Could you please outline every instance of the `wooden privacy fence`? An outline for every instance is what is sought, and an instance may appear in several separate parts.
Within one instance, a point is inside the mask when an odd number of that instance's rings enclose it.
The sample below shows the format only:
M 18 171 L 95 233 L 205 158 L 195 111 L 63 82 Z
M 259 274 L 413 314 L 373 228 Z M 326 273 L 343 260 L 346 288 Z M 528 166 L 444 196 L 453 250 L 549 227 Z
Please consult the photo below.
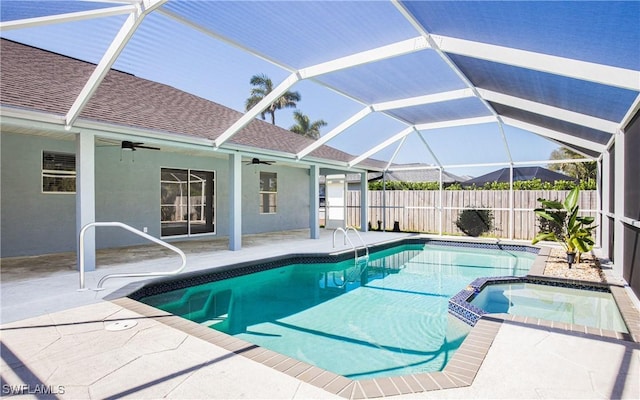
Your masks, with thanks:
M 368 222 L 375 231 L 379 227 L 388 230 L 393 230 L 395 222 L 398 222 L 400 230 L 408 232 L 440 233 L 440 218 L 442 218 L 442 234 L 463 234 L 455 223 L 464 208 L 491 210 L 493 215 L 493 230 L 487 233 L 491 236 L 509 238 L 510 203 L 508 190 L 444 190 L 441 195 L 439 191 L 368 191 Z M 513 203 L 513 239 L 531 240 L 538 232 L 539 221 L 533 210 L 540 205 L 537 199 L 541 198 L 562 201 L 570 191 L 544 190 L 520 190 L 512 192 L 514 196 Z M 360 191 L 347 191 L 347 225 L 360 227 Z M 597 191 L 589 191 L 581 191 L 579 204 L 582 216 L 597 216 Z M 440 211 L 440 195 L 442 198 L 442 214 Z

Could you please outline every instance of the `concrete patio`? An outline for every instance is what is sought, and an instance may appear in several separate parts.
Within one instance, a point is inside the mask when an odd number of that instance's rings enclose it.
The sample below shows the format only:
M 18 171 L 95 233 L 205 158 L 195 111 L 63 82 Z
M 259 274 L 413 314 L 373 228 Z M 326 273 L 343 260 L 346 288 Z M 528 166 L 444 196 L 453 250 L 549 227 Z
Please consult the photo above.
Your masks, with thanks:
M 293 366 L 280 364 L 274 357 L 273 367 L 250 360 L 239 352 L 231 352 L 187 333 L 188 328 L 166 324 L 162 312 L 151 317 L 132 310 L 121 301 L 102 299 L 134 279 L 114 279 L 107 282 L 107 290 L 78 292 L 78 274 L 74 269 L 75 257 L 70 254 L 65 256 L 2 260 L 2 395 L 29 394 L 35 397 L 80 398 L 245 398 L 276 399 L 355 398 L 376 397 L 376 389 L 354 385 L 337 396 L 321 388 L 343 384 L 338 380 L 323 382 L 323 373 L 304 380 L 304 370 L 296 377 L 288 370 Z M 550 399 L 599 398 L 640 398 L 640 346 L 636 343 L 517 321 L 502 322 L 471 386 L 452 389 L 432 390 L 449 386 L 440 382 L 423 382 L 400 380 L 393 383 L 399 398 L 528 398 Z M 296 231 L 275 235 L 259 235 L 243 238 L 243 250 L 235 252 L 226 251 L 226 240 L 211 240 L 176 244 L 187 253 L 189 271 L 293 252 L 333 252 L 331 231 L 323 231 L 320 240 L 308 240 L 308 231 Z M 179 261 L 175 256 L 165 257 L 163 251 L 143 246 L 125 251 L 101 252 L 98 257 L 98 271 L 87 273 L 87 283 L 90 288 L 107 272 L 172 270 Z M 368 244 L 408 236 L 399 233 L 368 232 L 362 237 Z

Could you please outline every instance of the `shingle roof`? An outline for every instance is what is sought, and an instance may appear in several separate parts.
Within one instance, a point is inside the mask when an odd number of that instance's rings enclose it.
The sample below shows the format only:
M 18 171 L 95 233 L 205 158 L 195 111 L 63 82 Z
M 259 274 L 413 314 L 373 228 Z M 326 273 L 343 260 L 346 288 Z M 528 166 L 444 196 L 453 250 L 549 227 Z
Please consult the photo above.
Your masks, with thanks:
M 416 182 L 438 182 L 440 178 L 440 172 L 436 169 L 416 169 L 414 170 L 402 170 L 390 171 L 386 173 L 386 180 L 389 181 Z M 468 179 L 443 170 L 442 177 L 444 183 L 463 182 Z M 398 167 L 404 167 L 409 168 L 414 167 L 418 168 L 427 166 L 424 164 L 404 164 Z M 375 173 L 378 177 L 377 179 L 382 179 L 382 173 Z
M 154 82 L 115 70 L 110 70 L 80 115 L 81 119 L 210 139 L 215 139 L 242 116 L 240 112 L 164 84 Z M 62 116 L 67 113 L 95 68 L 93 64 L 1 38 L 0 43 L 2 77 L 0 84 L 0 103 L 4 106 L 47 112 Z M 296 153 L 311 144 L 313 140 L 260 120 L 256 119 L 230 139 L 228 143 L 288 153 Z M 333 161 L 347 162 L 355 157 L 329 146 L 320 146 L 311 156 Z
M 539 179 L 543 182 L 568 181 L 577 181 L 577 179 L 570 176 L 541 167 L 537 166 L 533 166 L 529 167 L 513 167 L 513 181 L 523 181 L 535 179 Z M 487 183 L 496 182 L 510 182 L 510 168 L 502 168 L 478 177 L 465 181 L 463 186 L 470 186 L 474 185 L 481 186 Z

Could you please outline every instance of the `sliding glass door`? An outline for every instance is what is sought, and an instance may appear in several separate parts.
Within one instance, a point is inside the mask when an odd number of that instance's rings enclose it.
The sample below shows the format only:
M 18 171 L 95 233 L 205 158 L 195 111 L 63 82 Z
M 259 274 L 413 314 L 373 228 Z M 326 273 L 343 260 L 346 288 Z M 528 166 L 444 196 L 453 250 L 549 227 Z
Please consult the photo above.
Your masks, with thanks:
M 205 171 L 174 169 L 162 168 L 161 173 L 161 236 L 191 235 L 207 233 L 215 233 L 215 171 Z

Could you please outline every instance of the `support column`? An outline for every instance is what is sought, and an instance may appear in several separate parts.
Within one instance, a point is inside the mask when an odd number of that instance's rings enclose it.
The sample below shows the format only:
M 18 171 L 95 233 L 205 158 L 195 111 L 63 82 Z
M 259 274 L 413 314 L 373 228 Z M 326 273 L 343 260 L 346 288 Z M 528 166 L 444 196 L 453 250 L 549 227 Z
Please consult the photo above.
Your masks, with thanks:
M 229 217 L 229 250 L 234 251 L 240 250 L 242 246 L 242 201 L 241 188 L 242 184 L 241 155 L 236 153 L 229 156 L 229 204 L 230 208 Z
M 368 176 L 367 172 L 363 172 L 361 173 L 361 177 L 360 202 L 360 232 L 367 232 L 368 230 Z
M 510 163 L 509 167 L 510 171 L 509 192 L 509 227 L 508 238 L 513 241 L 514 235 L 514 196 L 513 181 L 514 183 L 513 176 L 514 174 L 513 163 Z
M 622 220 L 624 216 L 625 170 L 625 164 L 624 160 L 625 154 L 624 132 L 620 131 L 616 134 L 615 143 L 615 153 L 614 167 L 615 171 L 614 186 L 616 193 L 614 203 L 615 222 L 614 227 L 614 272 L 619 276 L 623 276 L 624 256 L 624 232 L 625 234 L 624 224 Z
M 78 240 L 80 232 L 85 225 L 95 222 L 95 136 L 91 133 L 84 132 L 76 134 L 76 240 L 80 245 Z M 88 229 L 84 237 L 85 267 L 85 271 L 94 271 L 96 268 L 96 252 L 95 229 Z M 77 250 L 77 267 L 79 270 L 79 247 Z
M 439 170 L 439 190 L 438 213 L 438 232 L 439 236 L 443 236 L 443 180 L 443 169 L 440 165 Z
M 386 170 L 384 170 L 383 173 L 383 179 L 382 210 L 382 231 L 386 231 Z
M 309 181 L 309 217 L 310 239 L 320 239 L 319 206 L 319 167 L 315 165 L 311 165 L 309 171 L 310 178 Z
M 597 242 L 601 249 L 602 257 L 606 259 L 610 259 L 609 248 L 609 240 L 611 233 L 609 227 L 609 219 L 608 214 L 610 207 L 610 192 L 611 188 L 610 175 L 610 152 L 608 148 L 598 163 L 599 164 L 598 173 L 598 208 L 600 210 L 598 226 L 599 237 Z

